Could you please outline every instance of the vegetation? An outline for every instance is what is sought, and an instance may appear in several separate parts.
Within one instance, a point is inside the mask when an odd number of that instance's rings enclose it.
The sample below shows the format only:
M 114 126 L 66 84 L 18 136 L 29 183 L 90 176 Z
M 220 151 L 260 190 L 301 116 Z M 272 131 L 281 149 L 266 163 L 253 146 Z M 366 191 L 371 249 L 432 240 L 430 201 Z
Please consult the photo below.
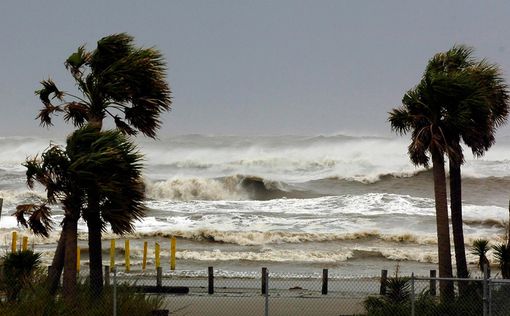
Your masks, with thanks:
M 510 249 L 507 244 L 498 244 L 498 245 L 491 246 L 494 251 L 494 257 L 495 257 L 500 269 L 503 278 L 506 279 L 510 279 Z
M 18 206 L 16 214 L 18 221 L 23 225 L 31 228 L 35 233 L 46 235 L 51 228 L 50 216 L 51 210 L 48 205 L 55 204 L 62 204 L 64 209 L 64 219 L 61 240 L 65 240 L 64 246 L 58 249 L 55 256 L 58 260 L 58 251 L 62 251 L 65 258 L 63 293 L 68 300 L 75 300 L 76 292 L 76 272 L 77 222 L 79 218 L 87 216 L 87 194 L 91 188 L 97 189 L 100 209 L 106 222 L 111 223 L 112 230 L 116 233 L 133 232 L 133 221 L 142 217 L 145 212 L 145 207 L 142 203 L 144 195 L 141 173 L 141 156 L 136 150 L 135 146 L 118 131 L 99 132 L 90 126 L 86 126 L 76 131 L 68 138 L 65 150 L 58 146 L 52 146 L 41 155 L 41 160 L 36 157 L 27 161 L 27 184 L 33 188 L 35 181 L 46 187 L 47 199 L 42 205 L 31 204 Z M 57 289 L 54 284 L 50 284 L 50 293 Z
M 64 316 L 76 314 L 87 316 L 96 316 L 111 315 L 113 310 L 113 292 L 111 287 L 107 287 L 103 292 L 100 298 L 96 298 L 90 291 L 90 285 L 83 282 L 78 283 L 76 301 L 70 304 L 65 300 L 58 296 L 54 296 L 49 293 L 45 284 L 46 277 L 37 274 L 31 281 L 32 286 L 23 288 L 19 293 L 19 300 L 16 302 L 0 302 L 0 315 L 23 316 Z M 161 296 L 149 295 L 134 292 L 130 286 L 126 285 L 119 285 L 116 290 L 117 306 L 117 315 L 122 316 L 134 315 L 147 316 L 153 315 L 151 311 L 162 308 L 163 302 Z
M 490 265 L 489 261 L 487 257 L 487 253 L 490 249 L 489 245 L 489 241 L 484 239 L 478 239 L 473 242 L 473 244 L 471 248 L 471 253 L 479 258 L 478 262 L 478 266 L 481 272 L 484 273 L 484 266 L 486 266 L 490 271 Z
M 457 75 L 461 74 L 473 83 L 463 87 L 464 91 L 448 91 L 454 102 L 443 105 L 448 112 L 445 116 L 451 122 L 447 134 L 448 140 L 452 142 L 451 147 L 456 151 L 449 154 L 451 218 L 457 271 L 457 277 L 468 278 L 463 231 L 461 181 L 461 164 L 465 161 L 460 144 L 461 140 L 467 147 L 471 148 L 473 154 L 478 157 L 482 156 L 495 142 L 495 133 L 497 128 L 506 122 L 509 110 L 509 98 L 507 86 L 503 79 L 502 73 L 497 65 L 488 63 L 485 59 L 477 60 L 472 57 L 474 49 L 461 45 L 456 45 L 450 50 L 436 54 L 428 63 L 426 72 L 439 72 L 454 80 Z
M 22 289 L 30 286 L 35 274 L 39 267 L 40 263 L 40 254 L 34 252 L 30 250 L 24 251 L 10 252 L 3 256 L 3 267 L 0 282 L 0 289 L 6 292 L 8 301 L 15 301 L 19 299 L 19 295 Z
M 489 64 L 484 60 L 476 61 L 471 57 L 472 49 L 462 46 L 454 46 L 451 50 L 437 54 L 430 60 L 419 84 L 404 95 L 401 107 L 390 112 L 389 121 L 393 130 L 400 134 L 411 133 L 411 143 L 408 148 L 410 159 L 414 164 L 428 167 L 431 159 L 433 166 L 439 265 L 439 277 L 452 277 L 452 270 L 444 156 L 448 157 L 450 165 L 451 179 L 452 223 L 459 277 L 467 277 L 467 273 L 462 225 L 460 166 L 464 160 L 461 144 L 461 140 L 470 147 L 475 155 L 480 156 L 494 143 L 495 129 L 507 120 L 509 103 L 507 87 L 497 66 Z M 453 297 L 453 287 L 451 282 L 440 282 L 441 296 L 446 299 Z
M 154 139 L 161 123 L 159 117 L 162 112 L 170 109 L 171 104 L 170 89 L 165 79 L 166 67 L 161 53 L 153 48 L 138 48 L 133 43 L 133 37 L 124 33 L 107 36 L 99 40 L 96 49 L 89 52 L 82 46 L 66 60 L 65 65 L 74 79 L 81 95 L 81 97 L 58 89 L 55 83 L 50 79 L 42 81 L 42 88 L 36 92 L 44 105 L 38 116 L 42 125 L 52 125 L 52 116 L 63 112 L 65 121 L 79 128 L 87 123 L 98 131 L 102 130 L 104 118 L 110 117 L 121 132 L 132 136 L 139 132 Z M 125 233 L 131 225 L 117 224 L 113 222 L 120 216 L 119 210 L 112 210 L 117 216 L 110 216 L 106 212 L 109 208 L 108 202 L 100 198 L 102 194 L 98 188 L 89 185 L 86 195 L 86 206 L 83 216 L 87 223 L 89 232 L 89 249 L 91 285 L 97 293 L 101 292 L 103 281 L 101 238 L 101 233 L 107 222 L 119 228 L 118 233 Z M 63 254 L 57 251 L 54 266 L 60 267 L 63 260 Z M 51 283 L 56 284 L 61 271 L 57 271 Z M 59 248 L 65 243 L 65 238 L 60 238 Z M 134 218 L 128 214 L 123 218 Z M 112 172 L 105 170 L 107 174 Z

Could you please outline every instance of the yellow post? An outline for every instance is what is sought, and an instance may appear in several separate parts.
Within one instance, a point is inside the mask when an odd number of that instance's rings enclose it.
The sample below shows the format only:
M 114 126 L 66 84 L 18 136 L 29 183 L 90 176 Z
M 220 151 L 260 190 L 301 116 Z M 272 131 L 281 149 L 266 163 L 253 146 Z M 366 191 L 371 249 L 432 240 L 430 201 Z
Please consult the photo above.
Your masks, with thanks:
M 12 237 L 11 250 L 12 252 L 16 252 L 17 240 L 17 232 L 15 231 L 12 232 Z
M 77 271 L 79 274 L 80 270 L 80 259 L 81 251 L 80 247 L 77 247 Z
M 126 239 L 125 242 L 125 270 L 126 272 L 130 272 L 130 244 L 129 239 Z
M 110 271 L 113 271 L 113 269 L 115 265 L 115 239 L 113 239 L 111 240 L 110 253 Z
M 156 270 L 160 265 L 160 247 L 159 243 L 156 243 L 155 246 L 155 260 Z
M 171 255 L 170 264 L 171 270 L 175 270 L 176 260 L 176 237 L 172 237 L 171 240 Z
M 28 237 L 26 236 L 23 237 L 22 245 L 22 249 L 23 251 L 27 251 L 28 249 Z
M 147 255 L 148 243 L 146 240 L 144 243 L 143 256 L 142 266 L 142 270 L 144 273 L 146 269 Z

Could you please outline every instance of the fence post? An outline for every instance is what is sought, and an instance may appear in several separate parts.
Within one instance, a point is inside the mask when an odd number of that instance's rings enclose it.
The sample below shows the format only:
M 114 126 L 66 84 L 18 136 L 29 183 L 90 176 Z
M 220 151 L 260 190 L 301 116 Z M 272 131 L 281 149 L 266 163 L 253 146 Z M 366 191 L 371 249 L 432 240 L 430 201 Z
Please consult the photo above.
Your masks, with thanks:
M 429 287 L 430 293 L 431 296 L 435 296 L 437 292 L 436 291 L 436 270 L 430 270 L 430 283 Z
M 110 286 L 110 267 L 107 265 L 105 265 L 104 268 L 104 285 L 106 286 Z
M 415 316 L 415 284 L 414 271 L 411 276 L 411 316 Z
M 488 280 L 488 269 L 487 264 L 484 264 L 483 269 L 484 269 L 483 282 L 483 316 L 487 316 L 488 308 L 487 304 L 488 302 L 487 298 Z
M 13 230 L 12 235 L 11 248 L 11 252 L 16 252 L 17 248 L 17 233 L 18 232 L 14 231 Z
M 380 295 L 385 295 L 386 293 L 387 275 L 388 270 L 381 270 L 380 290 Z
M 24 236 L 22 240 L 22 249 L 23 251 L 27 251 L 28 249 L 28 237 L 26 236 Z
M 213 267 L 211 266 L 209 267 L 208 268 L 208 294 L 214 294 L 214 276 Z
M 142 266 L 142 271 L 145 272 L 146 268 L 147 258 L 148 242 L 146 241 L 144 241 L 143 255 Z
M 493 282 L 492 284 L 490 277 L 488 280 L 488 301 L 488 315 L 491 316 L 492 316 L 492 292 Z
M 130 272 L 130 241 L 131 240 L 127 239 L 125 241 L 125 270 L 126 272 Z
M 162 285 L 162 267 L 157 267 L 157 287 L 161 287 Z
M 157 270 L 160 266 L 160 247 L 159 243 L 155 243 L 155 264 Z
M 80 247 L 77 247 L 77 253 L 76 251 L 77 258 L 77 262 L 76 260 L 77 266 L 77 273 L 81 272 L 80 271 L 81 264 L 80 260 L 81 262 L 81 251 Z
M 269 314 L 269 275 L 267 268 L 262 268 L 266 270 L 265 271 L 264 274 L 266 282 L 265 283 L 265 289 L 264 287 L 265 293 L 265 316 L 268 316 Z
M 174 235 L 171 239 L 171 253 L 170 266 L 171 270 L 175 270 L 176 262 L 176 238 Z
M 2 209 L 3 203 L 3 198 L 0 198 L 0 220 L 1 218 Z
M 113 275 L 113 316 L 117 316 L 117 300 L 116 296 L 117 292 L 117 285 L 116 272 L 116 268 L 114 267 L 112 267 Z
M 262 294 L 266 294 L 267 278 L 267 269 L 268 268 L 264 267 L 262 269 L 262 278 L 261 283 L 262 281 L 261 288 Z
M 115 239 L 111 239 L 110 244 L 110 266 L 112 272 L 115 266 Z
M 323 269 L 322 282 L 322 295 L 327 295 L 328 293 L 328 269 Z

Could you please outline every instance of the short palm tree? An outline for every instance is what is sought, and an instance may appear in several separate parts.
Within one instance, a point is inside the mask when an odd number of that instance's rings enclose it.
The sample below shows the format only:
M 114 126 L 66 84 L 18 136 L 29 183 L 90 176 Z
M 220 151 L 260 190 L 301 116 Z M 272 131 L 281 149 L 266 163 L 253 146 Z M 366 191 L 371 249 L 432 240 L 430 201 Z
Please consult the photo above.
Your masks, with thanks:
M 494 256 L 496 259 L 500 268 L 502 275 L 503 279 L 510 279 L 510 249 L 507 244 L 498 244 L 498 245 L 491 246 L 494 251 Z
M 478 258 L 478 266 L 481 272 L 484 273 L 484 267 L 486 266 L 489 271 L 490 269 L 490 265 L 489 261 L 487 257 L 487 253 L 490 249 L 489 245 L 489 241 L 484 239 L 478 239 L 473 242 L 473 244 L 471 248 L 471 252 L 472 254 L 477 256 Z
M 460 142 L 463 141 L 472 151 L 475 156 L 480 157 L 495 143 L 495 132 L 497 128 L 506 122 L 509 110 L 509 98 L 507 86 L 504 81 L 498 66 L 490 64 L 483 60 L 478 61 L 472 57 L 473 49 L 462 45 L 456 45 L 450 50 L 436 54 L 428 63 L 426 72 L 440 72 L 447 76 L 456 74 L 460 72 L 466 74 L 473 81 L 478 97 L 464 100 L 459 96 L 459 106 L 455 108 L 449 107 L 449 115 L 457 117 L 455 126 L 451 133 L 451 138 L 458 150 L 458 159 L 449 158 L 451 215 L 457 272 L 458 277 L 467 278 L 468 274 L 463 233 L 461 179 L 461 165 L 464 161 Z
M 87 207 L 88 195 L 92 186 L 98 192 L 100 210 L 103 214 L 104 221 L 110 223 L 113 231 L 120 234 L 134 231 L 133 222 L 143 216 L 146 209 L 143 204 L 144 196 L 141 174 L 141 156 L 131 142 L 118 131 L 98 132 L 94 127 L 86 126 L 77 130 L 68 138 L 65 150 L 57 146 L 52 146 L 41 155 L 41 159 L 34 158 L 26 161 L 28 186 L 33 187 L 35 181 L 46 187 L 48 204 L 62 203 L 64 210 L 64 219 L 61 237 L 64 246 L 55 253 L 54 262 L 60 264 L 59 256 L 64 255 L 64 293 L 68 298 L 72 299 L 76 290 L 76 268 L 77 222 L 79 218 L 88 216 Z M 46 235 L 51 227 L 49 207 L 44 204 L 39 206 L 33 205 L 22 205 L 17 208 L 17 218 L 20 223 L 31 228 L 37 233 Z M 54 284 L 50 284 L 50 290 L 54 290 Z M 56 265 L 55 269 L 62 268 Z
M 133 136 L 139 132 L 154 139 L 161 123 L 159 117 L 162 112 L 171 109 L 171 92 L 166 79 L 166 67 L 162 54 L 154 48 L 138 48 L 133 43 L 133 37 L 124 33 L 107 36 L 98 41 L 96 50 L 89 52 L 82 46 L 68 58 L 65 64 L 73 77 L 80 92 L 80 96 L 59 90 L 54 82 L 49 79 L 42 82 L 42 88 L 36 92 L 44 105 L 38 116 L 42 125 L 51 125 L 53 114 L 63 113 L 65 121 L 79 127 L 87 123 L 99 130 L 103 128 L 103 120 L 109 116 L 120 131 Z M 101 204 L 101 193 L 91 186 L 87 195 L 86 219 L 89 231 L 90 278 L 92 288 L 99 293 L 103 286 L 101 240 L 101 232 L 106 221 L 115 226 L 113 222 L 120 215 L 117 209 L 115 218 L 101 213 L 109 204 Z

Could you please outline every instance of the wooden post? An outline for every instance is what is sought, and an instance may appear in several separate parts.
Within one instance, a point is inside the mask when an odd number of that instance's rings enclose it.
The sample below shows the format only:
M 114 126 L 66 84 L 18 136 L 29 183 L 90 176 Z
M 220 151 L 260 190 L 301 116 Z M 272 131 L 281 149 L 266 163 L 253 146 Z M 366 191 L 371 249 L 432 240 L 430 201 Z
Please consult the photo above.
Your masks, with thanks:
M 17 248 L 17 233 L 18 232 L 14 231 L 12 233 L 11 251 L 12 252 L 16 252 Z
M 1 220 L 1 216 L 3 204 L 3 198 L 0 198 L 0 218 Z
M 28 237 L 26 236 L 24 236 L 22 242 L 22 251 L 27 251 L 28 249 Z
M 431 278 L 429 286 L 430 295 L 433 296 L 437 295 L 436 294 L 436 279 L 435 281 L 436 275 L 436 270 L 430 270 L 430 278 Z
M 328 291 L 328 269 L 323 269 L 322 282 L 322 295 L 327 295 Z
M 381 270 L 380 290 L 380 295 L 385 295 L 386 293 L 387 275 L 388 270 Z
M 130 272 L 130 243 L 129 239 L 126 239 L 125 242 L 125 270 L 126 272 Z
M 155 246 L 155 264 L 157 270 L 160 266 L 160 247 L 159 243 L 156 243 Z
M 214 294 L 214 276 L 213 267 L 209 266 L 211 267 L 208 267 L 208 294 Z
M 268 268 L 264 267 L 262 269 L 262 276 L 261 281 L 262 279 L 261 286 L 261 291 L 263 295 L 266 294 L 266 290 L 267 276 L 267 269 Z
M 113 270 L 115 266 L 115 239 L 112 239 L 110 242 L 110 271 L 114 271 Z
M 110 286 L 110 267 L 107 265 L 105 265 L 104 268 L 104 285 L 106 286 Z
M 162 269 L 161 267 L 157 267 L 157 287 L 161 287 L 162 285 Z
M 142 271 L 145 272 L 146 268 L 147 257 L 148 243 L 147 241 L 144 241 L 143 255 L 142 266 Z
M 80 263 L 81 257 L 80 259 L 81 255 L 81 251 L 80 247 L 77 247 L 77 271 L 79 274 L 80 270 Z
M 176 237 L 172 237 L 171 240 L 171 255 L 170 266 L 171 270 L 175 270 L 176 262 Z

